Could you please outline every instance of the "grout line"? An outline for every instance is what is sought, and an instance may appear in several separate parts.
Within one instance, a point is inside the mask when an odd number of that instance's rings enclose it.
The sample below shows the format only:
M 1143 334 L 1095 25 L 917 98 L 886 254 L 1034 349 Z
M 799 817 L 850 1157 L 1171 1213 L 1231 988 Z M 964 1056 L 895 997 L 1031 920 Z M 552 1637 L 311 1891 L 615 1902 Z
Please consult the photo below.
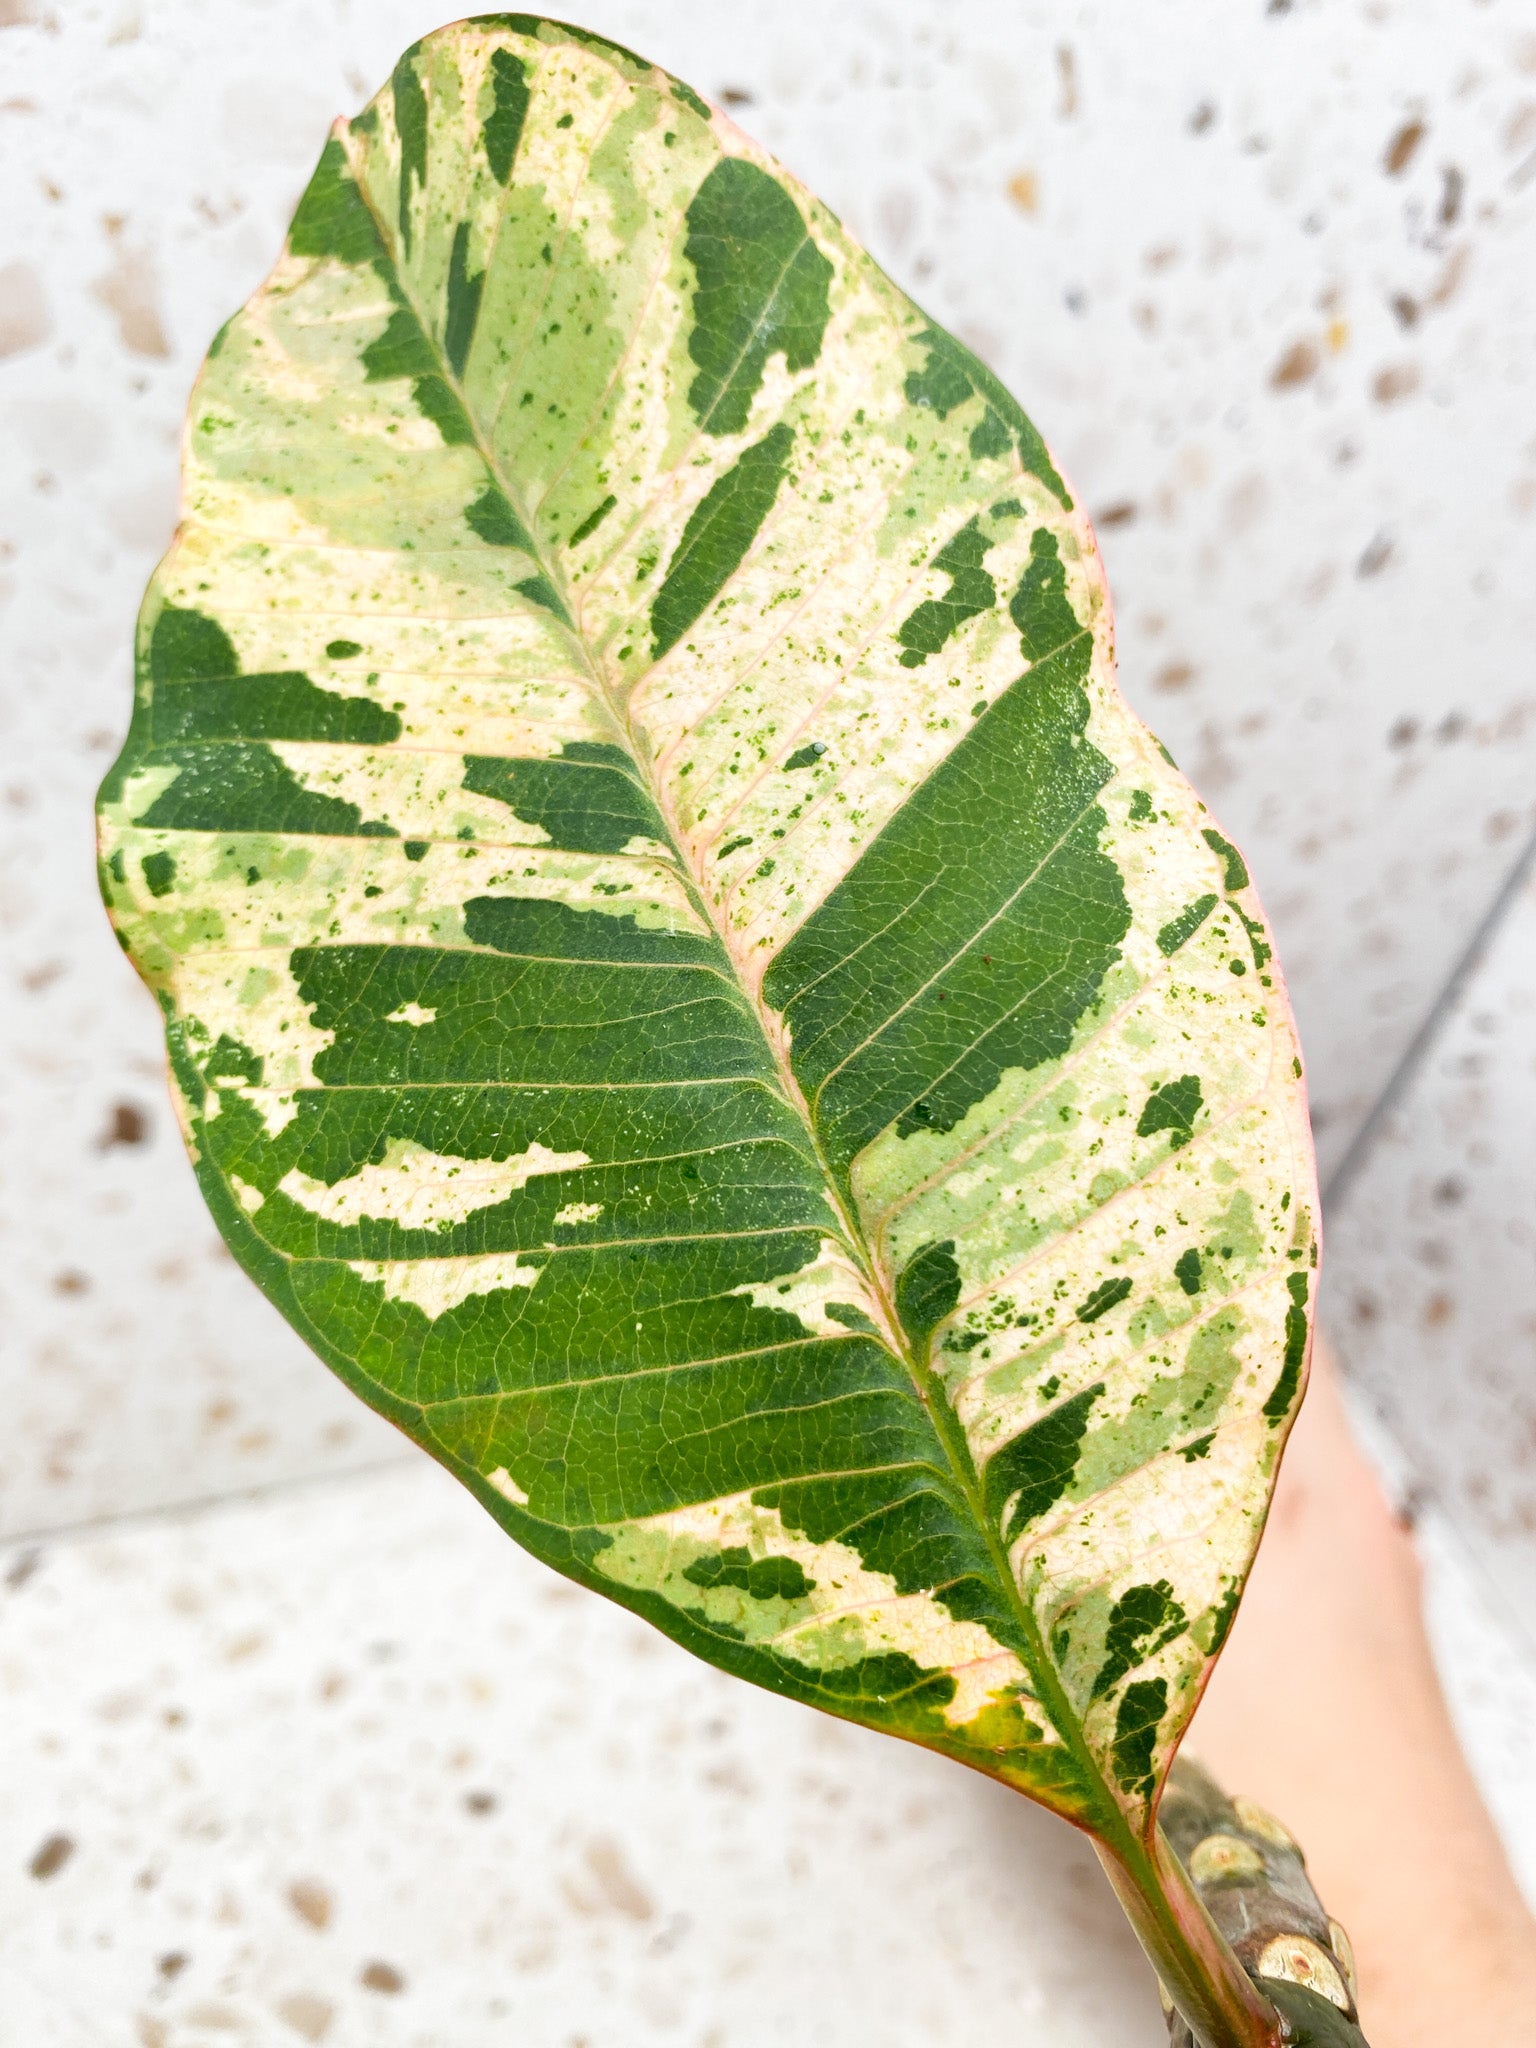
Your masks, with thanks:
M 1536 1626 L 1511 1595 L 1499 1565 L 1495 1563 L 1499 1544 L 1469 1531 L 1464 1516 L 1447 1500 L 1444 1489 L 1433 1476 L 1433 1459 L 1427 1455 L 1420 1432 L 1403 1430 L 1387 1413 L 1376 1395 L 1350 1378 L 1346 1369 L 1340 1374 L 1340 1389 L 1352 1432 L 1375 1469 L 1393 1512 L 1408 1524 L 1423 1557 L 1425 1545 L 1436 1543 L 1455 1553 L 1459 1568 L 1478 1586 L 1488 1614 L 1518 1647 L 1532 1678 L 1536 1681 Z M 1340 1365 L 1346 1366 L 1340 1350 L 1335 1350 Z
M 1438 1546 L 1476 1586 L 1488 1619 L 1501 1629 L 1514 1647 L 1527 1675 L 1536 1680 L 1536 1633 L 1529 1616 L 1510 1593 L 1507 1578 L 1493 1561 L 1497 1546 L 1467 1532 L 1461 1516 L 1437 1493 L 1428 1498 L 1421 1513 L 1426 1535 L 1416 1541 L 1422 1563 L 1431 1548 Z
M 1321 1193 L 1325 1216 L 1341 1207 L 1367 1158 L 1386 1118 L 1411 1087 L 1433 1045 L 1465 991 L 1536 862 L 1536 834 L 1532 832 L 1484 914 L 1335 1169 L 1324 1184 Z
M 1514 1601 L 1496 1559 L 1499 1547 L 1468 1531 L 1436 1482 L 1434 1465 L 1416 1428 L 1388 1415 L 1380 1397 L 1354 1382 L 1346 1342 L 1340 1339 L 1337 1353 L 1344 1396 L 1356 1434 L 1399 1512 L 1407 1512 L 1411 1526 L 1424 1518 L 1427 1543 L 1454 1553 L 1483 1600 L 1485 1610 L 1529 1668 L 1536 1651 L 1536 1629 Z M 1367 1162 L 1385 1120 L 1412 1087 L 1432 1049 L 1467 990 L 1536 865 L 1536 834 L 1534 830 L 1511 866 L 1419 1026 L 1321 1193 L 1325 1210 L 1331 1217 L 1342 1205 Z
M 334 1471 L 310 1473 L 199 1496 L 180 1501 L 83 1518 L 79 1521 L 40 1526 L 0 1536 L 0 1553 L 32 1549 L 55 1543 L 84 1541 L 113 1531 L 165 1525 L 191 1519 L 220 1508 L 246 1505 L 366 1479 L 390 1471 L 411 1470 L 415 1445 L 404 1451 Z

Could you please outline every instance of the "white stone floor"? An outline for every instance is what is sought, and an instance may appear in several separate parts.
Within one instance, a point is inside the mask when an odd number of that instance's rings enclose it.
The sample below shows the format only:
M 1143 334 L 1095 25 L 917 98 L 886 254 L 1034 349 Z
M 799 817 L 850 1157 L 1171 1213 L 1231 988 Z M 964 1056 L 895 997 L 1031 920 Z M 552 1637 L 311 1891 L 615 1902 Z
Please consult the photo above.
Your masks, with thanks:
M 0 1628 L 0 1708 L 10 1757 L 0 1876 L 0 2043 L 291 2044 L 294 2038 L 421 2048 L 504 2042 L 613 2048 L 962 2043 L 1005 2026 L 1067 2048 L 1156 2041 L 1156 1996 L 1086 1845 L 1061 1823 L 944 1760 L 786 1704 L 713 1672 L 622 1611 L 563 1582 L 516 1551 L 453 1482 L 425 1462 L 15 1555 Z M 50 1877 L 30 1877 L 26 1862 L 57 1837 L 74 1846 Z M 4 2016 L 30 1996 L 40 2017 L 30 2029 Z
M 0 1552 L 0 1720 L 7 1746 L 0 1806 L 0 2048 L 286 2048 L 306 2039 L 344 2048 L 846 2048 L 944 2048 L 1002 2035 L 1055 2048 L 1154 2048 L 1162 2030 L 1150 1979 L 1085 1842 L 1012 1794 L 925 1752 L 832 1721 L 718 1675 L 621 1610 L 560 1580 L 517 1551 L 448 1477 L 415 1454 L 386 1469 Z M 1536 1903 L 1536 1675 L 1509 1655 L 1500 1619 L 1449 1529 L 1429 1518 L 1431 1621 L 1464 1735 Z
M 93 893 L 89 798 L 125 724 L 133 609 L 174 521 L 179 418 L 206 339 L 268 266 L 332 113 L 353 110 L 440 13 L 420 0 L 0 0 L 0 1555 L 0 2048 L 216 2048 L 219 2042 L 444 2048 L 937 2044 L 1004 2027 L 1050 2048 L 1149 2048 L 1160 2032 L 1144 1974 L 1083 1846 L 1046 1817 L 946 1764 L 737 1687 L 523 1559 L 446 1480 L 332 1383 L 224 1256 L 198 1201 L 165 1105 L 156 1014 L 111 943 Z M 1117 599 L 1125 686 L 1244 846 L 1275 921 L 1304 1036 L 1325 1171 L 1337 1173 L 1326 1298 L 1372 1445 L 1422 1518 L 1435 1637 L 1458 1719 L 1528 1889 L 1536 1884 L 1536 896 L 1509 883 L 1536 818 L 1536 364 L 1536 19 L 1513 0 L 1307 0 L 1215 10 L 1202 0 L 573 1 L 572 11 L 715 95 L 823 195 L 905 285 L 992 361 L 1036 415 L 1097 518 Z

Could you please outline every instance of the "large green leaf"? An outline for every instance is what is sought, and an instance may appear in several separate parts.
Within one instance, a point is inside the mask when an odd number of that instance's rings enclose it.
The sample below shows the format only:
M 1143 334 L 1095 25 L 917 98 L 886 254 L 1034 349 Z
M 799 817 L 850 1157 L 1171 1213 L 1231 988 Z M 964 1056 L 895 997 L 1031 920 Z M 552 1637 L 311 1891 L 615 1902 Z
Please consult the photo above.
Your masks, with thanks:
M 239 1260 L 338 1374 L 464 1479 L 520 1543 L 742 1677 L 958 1756 L 1112 1838 L 1138 1835 L 1241 1589 L 1303 1373 L 1315 1252 L 1311 1162 L 1293 1031 L 1243 863 L 1114 687 L 1111 619 L 1092 532 L 1027 418 L 982 364 L 920 314 L 807 193 L 684 86 L 598 38 L 522 16 L 458 24 L 412 48 L 366 113 L 333 131 L 273 276 L 217 338 L 191 404 L 183 525 L 145 600 L 134 728 L 102 795 L 105 891 L 125 947 L 162 1002 L 188 1139 L 207 1198 Z

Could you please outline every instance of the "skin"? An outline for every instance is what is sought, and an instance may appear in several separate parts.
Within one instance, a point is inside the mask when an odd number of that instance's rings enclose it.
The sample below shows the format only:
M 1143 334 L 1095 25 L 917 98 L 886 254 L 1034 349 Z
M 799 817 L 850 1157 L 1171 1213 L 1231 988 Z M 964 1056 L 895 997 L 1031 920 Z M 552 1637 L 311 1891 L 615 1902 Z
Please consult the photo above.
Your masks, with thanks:
M 1507 2048 L 1530 2043 L 1536 2006 L 1536 1930 L 1459 1747 L 1436 1676 L 1421 1614 L 1421 1572 L 1411 1539 L 1351 1434 L 1326 1348 L 1319 1344 L 1309 1393 L 1285 1456 L 1268 1530 L 1230 1638 L 1190 1732 L 1190 1749 L 1232 1790 L 1245 1792 L 1279 1815 L 1305 1847 L 1310 1874 L 1326 1906 L 1348 1929 L 1357 1955 L 1362 2016 L 1373 2048 L 1446 2048 L 1452 2041 Z

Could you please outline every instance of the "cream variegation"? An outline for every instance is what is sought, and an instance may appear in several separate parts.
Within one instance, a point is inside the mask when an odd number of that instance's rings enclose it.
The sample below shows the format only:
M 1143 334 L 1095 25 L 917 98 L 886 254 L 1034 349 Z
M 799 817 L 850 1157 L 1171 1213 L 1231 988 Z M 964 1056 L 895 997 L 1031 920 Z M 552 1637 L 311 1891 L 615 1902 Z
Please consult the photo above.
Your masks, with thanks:
M 135 727 L 101 797 L 104 891 L 125 946 L 165 1007 L 176 1084 L 203 1186 L 235 1253 L 337 1372 L 462 1476 L 520 1542 L 742 1676 L 942 1749 L 1043 1799 L 1146 1869 L 1157 1791 L 1243 1584 L 1304 1374 L 1317 1230 L 1300 1058 L 1244 863 L 1115 687 L 1112 619 L 1092 531 L 1025 415 L 973 356 L 927 321 L 810 196 L 686 86 L 593 36 L 524 16 L 461 22 L 413 48 L 362 117 L 337 124 L 273 275 L 217 338 L 191 404 L 181 527 L 144 604 Z

